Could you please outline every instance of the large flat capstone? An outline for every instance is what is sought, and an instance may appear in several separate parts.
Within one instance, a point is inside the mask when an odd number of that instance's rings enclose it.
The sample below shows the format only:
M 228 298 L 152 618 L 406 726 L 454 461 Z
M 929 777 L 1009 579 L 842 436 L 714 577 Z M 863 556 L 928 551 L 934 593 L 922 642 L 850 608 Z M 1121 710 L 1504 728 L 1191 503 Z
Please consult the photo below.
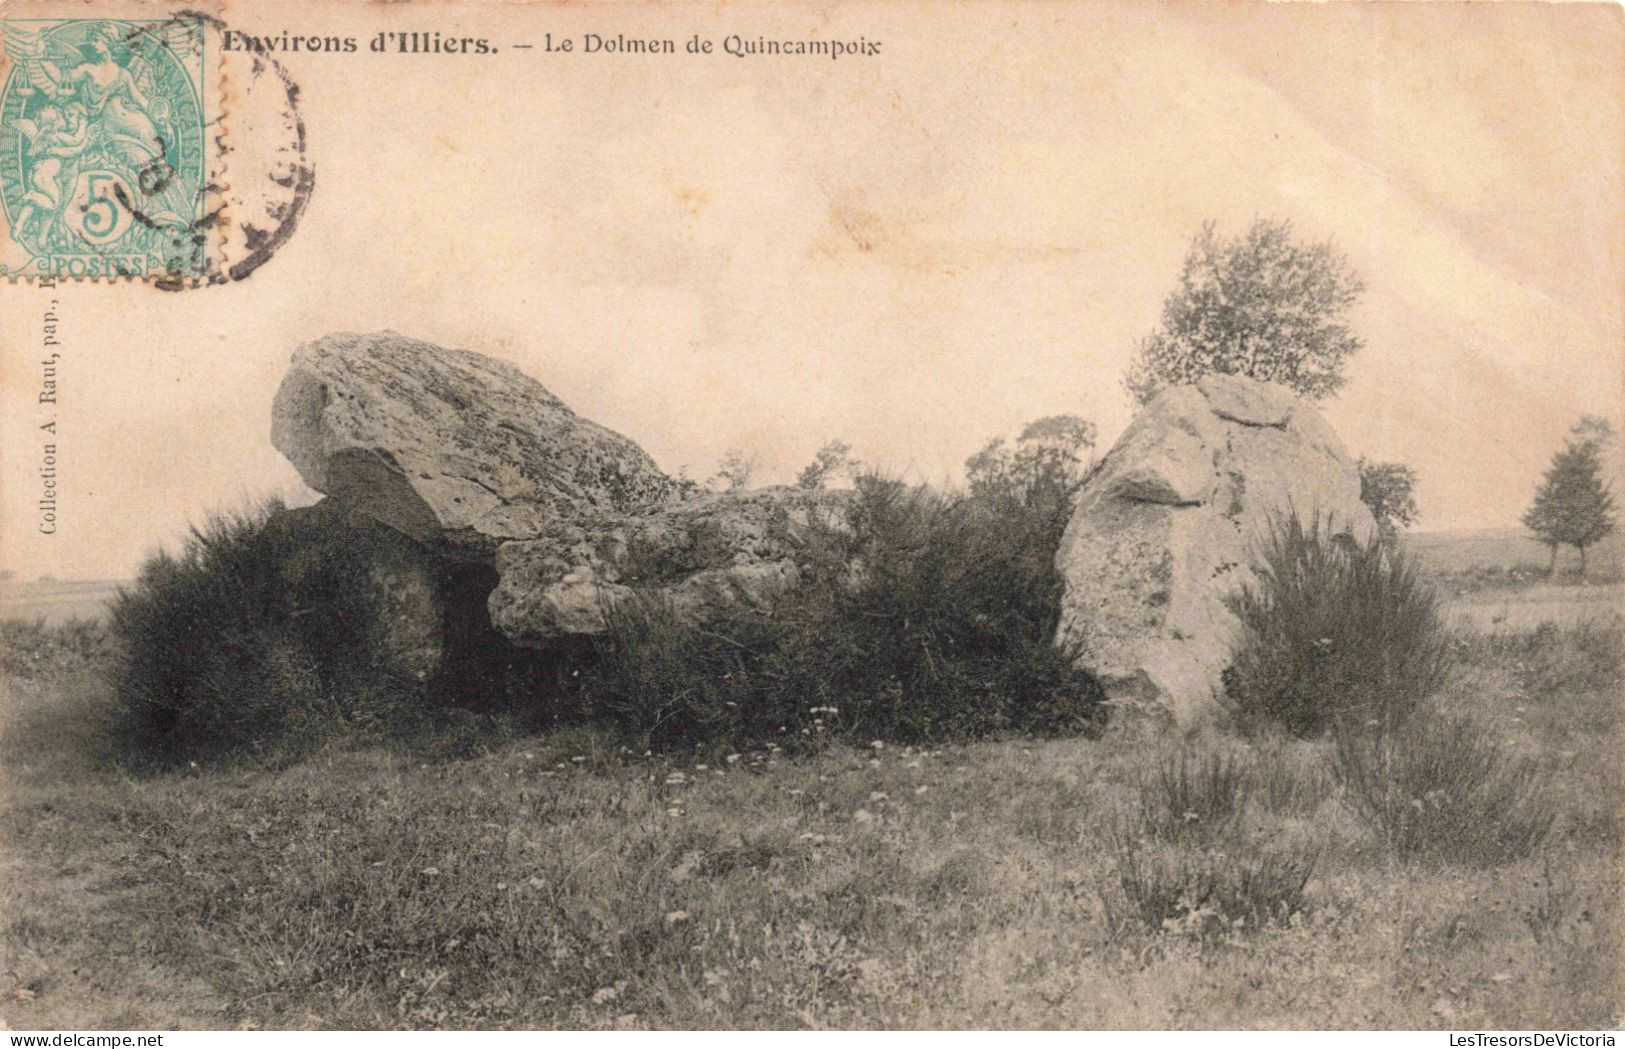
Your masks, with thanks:
M 512 643 L 539 647 L 608 630 L 610 609 L 631 595 L 648 593 L 669 601 L 679 614 L 699 616 L 720 608 L 765 607 L 803 578 L 809 538 L 822 526 L 843 527 L 848 497 L 845 493 L 783 488 L 713 494 L 667 476 L 635 442 L 576 414 L 541 384 L 503 361 L 386 332 L 368 335 L 336 334 L 298 348 L 274 402 L 272 440 L 310 486 L 327 495 L 326 511 L 378 522 L 413 540 L 432 556 L 487 572 L 494 585 L 486 600 L 490 623 Z M 437 623 L 444 610 L 414 607 L 397 632 L 409 639 L 408 623 Z M 417 645 L 432 664 L 433 644 Z M 401 590 L 419 600 L 428 590 Z

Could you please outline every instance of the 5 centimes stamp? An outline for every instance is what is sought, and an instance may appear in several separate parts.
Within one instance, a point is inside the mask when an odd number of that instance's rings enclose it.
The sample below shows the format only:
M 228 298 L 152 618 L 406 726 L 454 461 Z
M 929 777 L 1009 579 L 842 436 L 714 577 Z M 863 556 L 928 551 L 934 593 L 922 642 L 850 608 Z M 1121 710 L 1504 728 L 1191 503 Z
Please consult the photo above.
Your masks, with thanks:
M 180 10 L 163 0 L 0 0 L 7 5 L 0 29 L 0 280 L 140 281 L 161 292 L 199 289 L 246 280 L 269 262 L 296 233 L 315 189 L 315 166 L 309 155 L 300 86 L 277 55 L 224 44 L 244 38 L 222 20 L 220 0 L 195 0 Z
M 0 199 L 6 223 L 0 250 L 0 276 L 70 279 L 128 277 L 186 280 L 205 277 L 215 263 L 209 256 L 210 237 L 197 234 L 208 225 L 209 160 L 212 148 L 203 18 L 180 16 L 157 21 L 100 18 L 6 19 L 0 23 L 9 70 L 0 89 Z

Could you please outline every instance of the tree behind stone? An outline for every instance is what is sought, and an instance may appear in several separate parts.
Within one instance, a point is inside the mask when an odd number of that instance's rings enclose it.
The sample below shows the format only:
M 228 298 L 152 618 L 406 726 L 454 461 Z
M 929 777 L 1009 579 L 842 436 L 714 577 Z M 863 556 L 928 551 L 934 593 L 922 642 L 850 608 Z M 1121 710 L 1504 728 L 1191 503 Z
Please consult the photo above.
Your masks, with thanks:
M 1413 524 L 1419 515 L 1418 507 L 1414 496 L 1414 488 L 1417 478 L 1415 471 L 1402 463 L 1370 461 L 1362 457 L 1358 462 L 1361 485 L 1360 497 L 1371 512 L 1385 541 L 1392 542 L 1397 535 L 1398 529 Z
M 1616 526 L 1614 498 L 1602 475 L 1603 453 L 1612 442 L 1613 432 L 1606 422 L 1588 417 L 1575 427 L 1564 447 L 1557 452 L 1536 491 L 1533 502 L 1522 518 L 1523 522 L 1551 552 L 1548 575 L 1555 569 L 1557 547 L 1564 544 L 1575 546 L 1581 556 L 1580 575 L 1584 575 L 1586 567 L 1586 549 L 1614 531 Z
M 816 452 L 813 460 L 798 473 L 796 485 L 804 489 L 822 489 L 830 479 L 843 475 L 849 478 L 855 478 L 862 466 L 861 462 L 852 456 L 850 443 L 837 439 L 831 439 L 823 444 Z
M 724 456 L 716 472 L 709 481 L 709 488 L 718 491 L 735 491 L 747 488 L 759 465 L 759 460 L 755 454 L 732 448 Z
M 1144 405 L 1164 386 L 1191 383 L 1211 372 L 1235 373 L 1288 386 L 1300 394 L 1320 400 L 1342 387 L 1344 364 L 1363 345 L 1343 321 L 1343 315 L 1356 301 L 1364 286 L 1344 257 L 1329 244 L 1294 243 L 1290 222 L 1259 219 L 1238 239 L 1217 236 L 1213 222 L 1204 224 L 1191 243 L 1176 288 L 1164 304 L 1161 325 L 1139 343 L 1124 384 L 1136 401 Z
M 1073 496 L 1094 463 L 1097 429 L 1093 423 L 1076 415 L 1064 414 L 1035 419 L 1022 429 L 1012 449 L 1002 438 L 993 438 L 965 462 L 970 495 L 985 502 L 1010 504 L 1025 509 L 1047 509 L 1063 516 L 1069 515 Z

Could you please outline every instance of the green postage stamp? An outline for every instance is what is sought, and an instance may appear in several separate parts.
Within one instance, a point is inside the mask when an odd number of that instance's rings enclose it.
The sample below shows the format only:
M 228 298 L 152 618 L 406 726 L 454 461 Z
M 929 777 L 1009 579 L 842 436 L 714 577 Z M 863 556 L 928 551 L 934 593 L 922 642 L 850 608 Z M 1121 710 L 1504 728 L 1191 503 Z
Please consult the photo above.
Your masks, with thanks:
M 183 16 L 162 20 L 68 19 L 9 19 L 2 22 L 7 70 L 0 94 L 0 196 L 6 226 L 0 252 L 0 276 L 11 278 L 201 277 L 209 268 L 206 199 L 211 141 L 205 78 L 204 24 L 200 18 Z

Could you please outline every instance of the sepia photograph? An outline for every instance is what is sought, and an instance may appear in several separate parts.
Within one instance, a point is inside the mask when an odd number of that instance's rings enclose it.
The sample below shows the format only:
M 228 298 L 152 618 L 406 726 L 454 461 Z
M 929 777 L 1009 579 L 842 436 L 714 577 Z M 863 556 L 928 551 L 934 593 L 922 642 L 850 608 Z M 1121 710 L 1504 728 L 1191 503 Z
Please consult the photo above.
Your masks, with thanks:
M 179 1046 L 400 1032 L 1020 1031 L 1161 1032 L 1350 1032 L 1448 1046 L 1612 1046 L 1625 1018 L 1625 544 L 1625 8 L 1602 3 L 807 0 L 803 3 L 276 0 L 0 0 L 0 1025 L 10 1046 Z

